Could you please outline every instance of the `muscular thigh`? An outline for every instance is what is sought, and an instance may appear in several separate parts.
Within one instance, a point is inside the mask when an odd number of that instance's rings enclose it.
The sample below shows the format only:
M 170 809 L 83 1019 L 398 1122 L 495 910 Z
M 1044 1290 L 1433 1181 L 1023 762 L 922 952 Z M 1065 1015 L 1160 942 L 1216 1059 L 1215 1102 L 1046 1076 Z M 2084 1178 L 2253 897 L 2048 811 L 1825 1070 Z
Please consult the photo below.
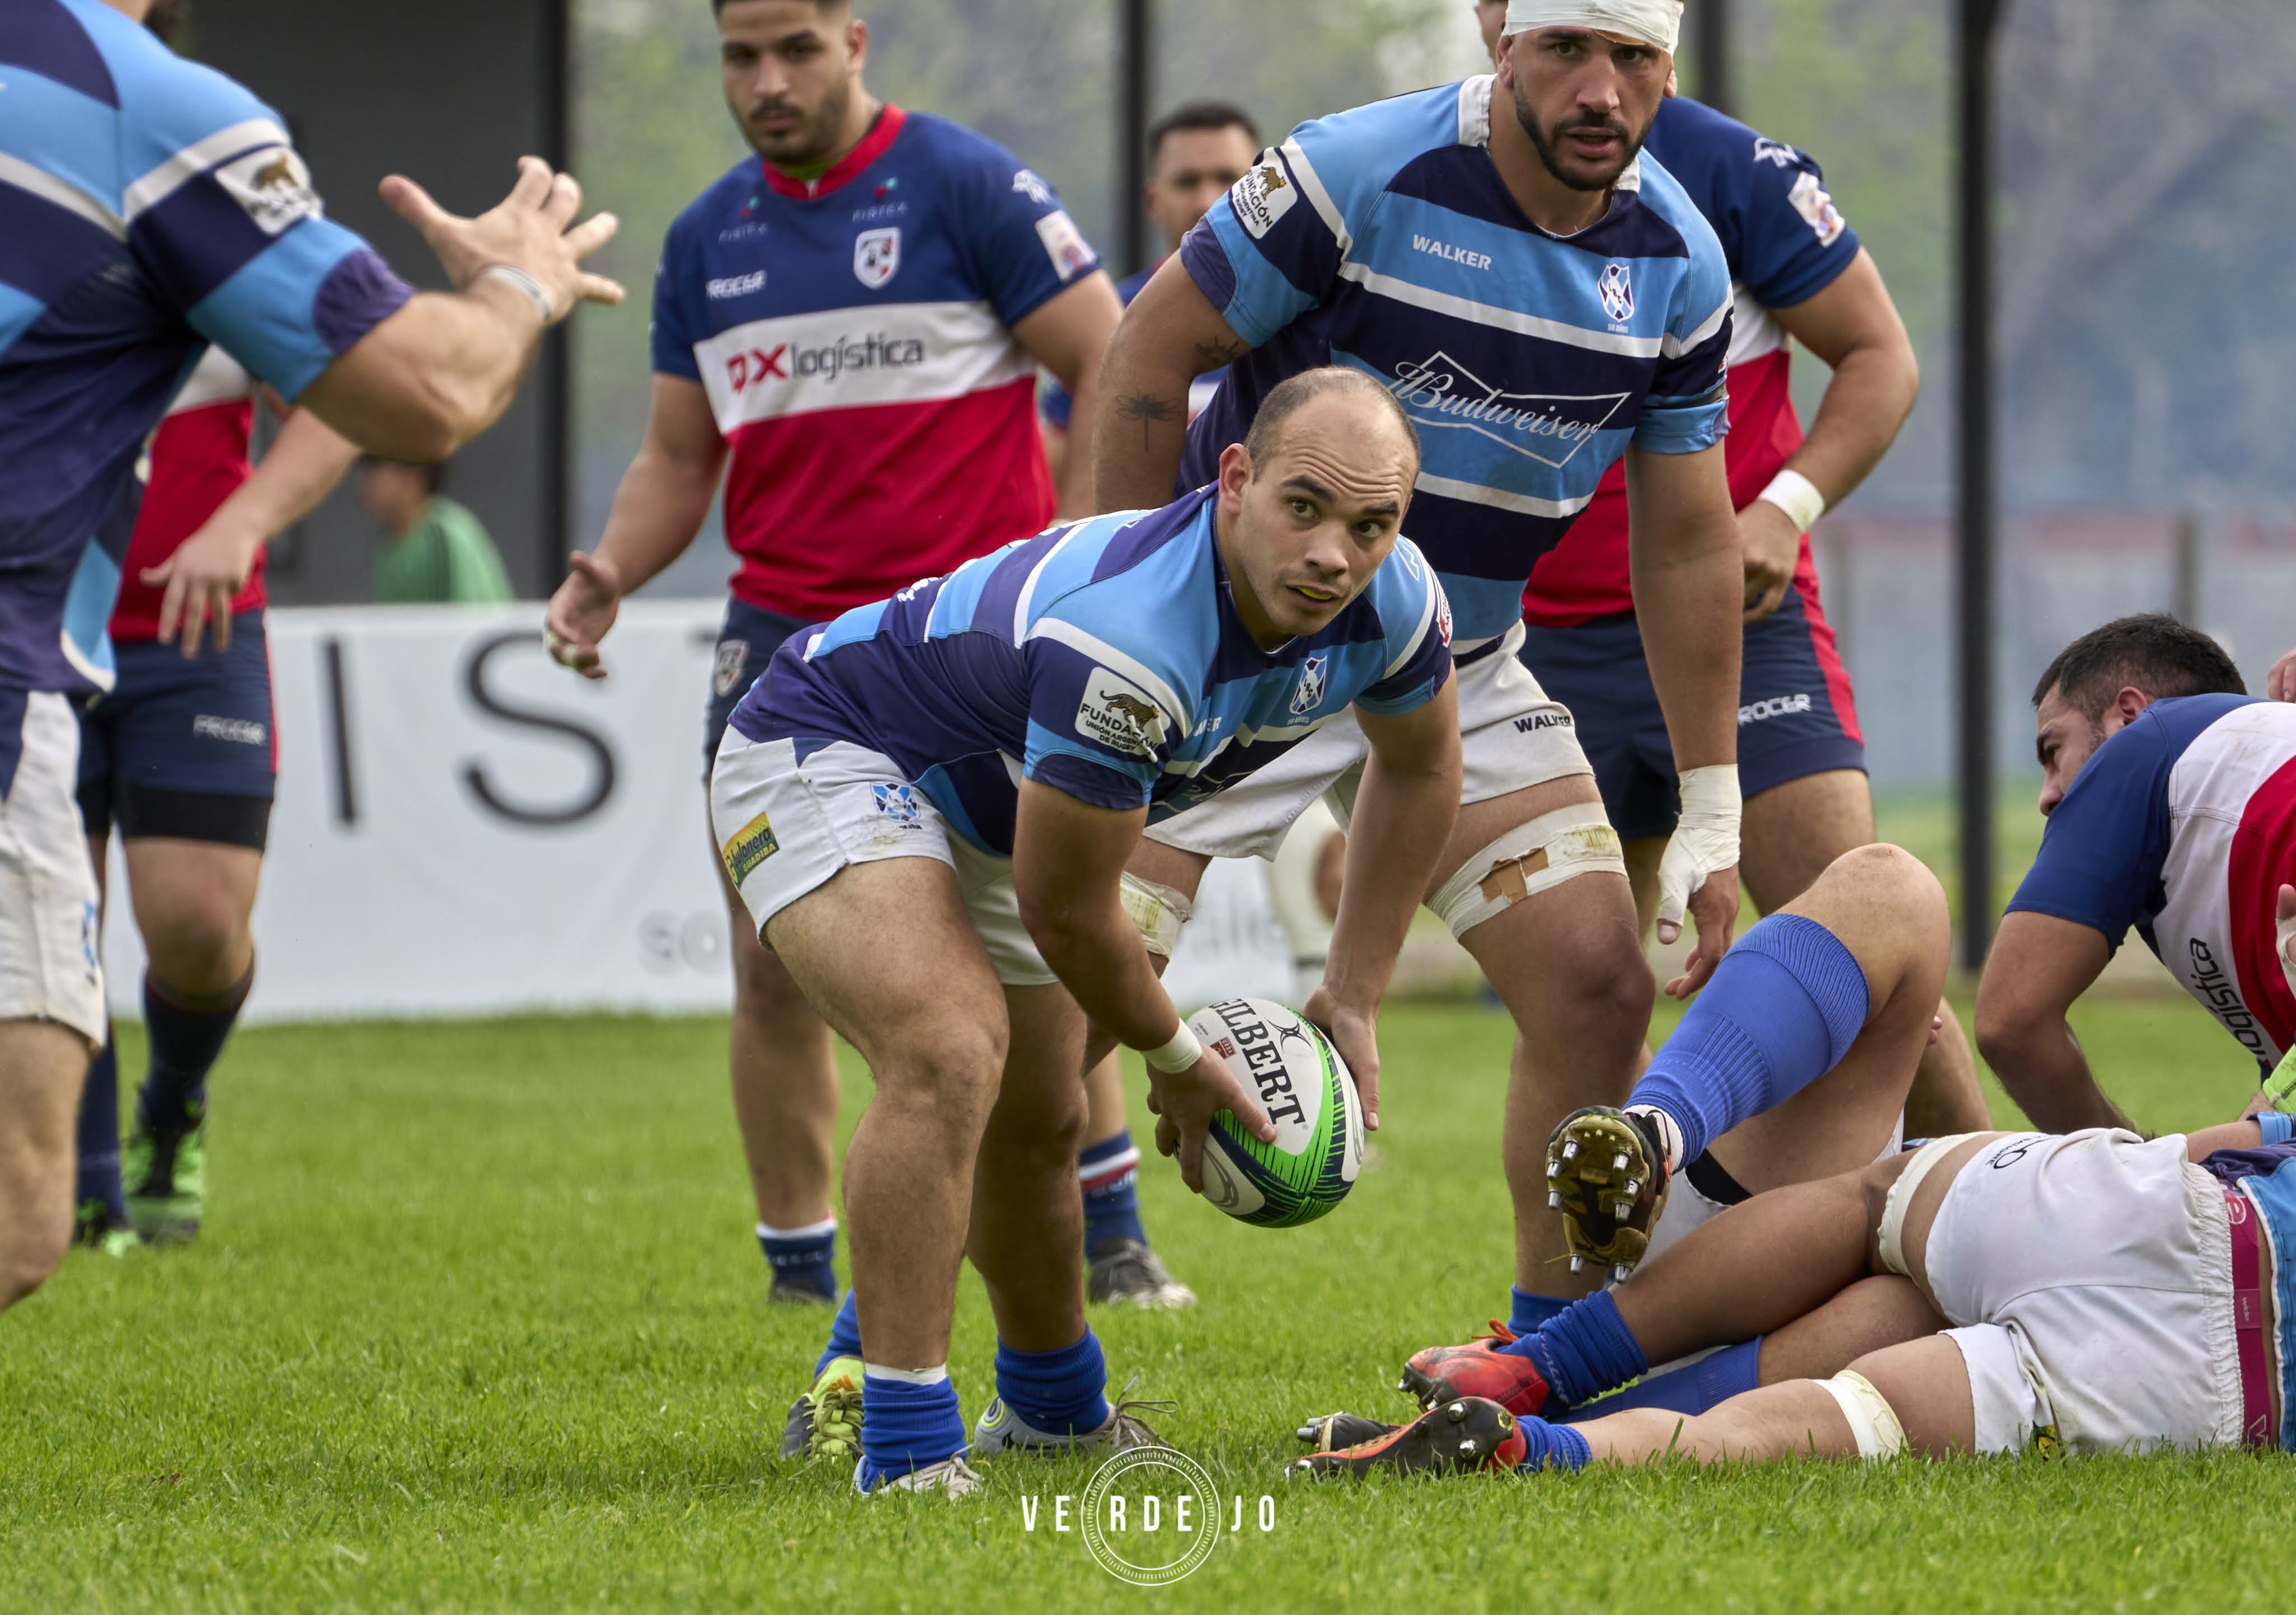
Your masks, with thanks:
M 1961 1348 L 1942 1333 L 1885 1348 L 1859 1358 L 1849 1366 L 1870 1381 L 1886 1400 L 1903 1428 L 1908 1450 L 1929 1457 L 1972 1453 L 1976 1448 L 1974 1402 L 1970 1374 Z
M 1841 855 L 1874 840 L 1874 820 L 1868 776 L 1857 769 L 1834 769 L 1791 779 L 1747 799 L 1742 820 L 1741 877 L 1749 895 L 1764 914 L 1773 913 L 1801 893 Z

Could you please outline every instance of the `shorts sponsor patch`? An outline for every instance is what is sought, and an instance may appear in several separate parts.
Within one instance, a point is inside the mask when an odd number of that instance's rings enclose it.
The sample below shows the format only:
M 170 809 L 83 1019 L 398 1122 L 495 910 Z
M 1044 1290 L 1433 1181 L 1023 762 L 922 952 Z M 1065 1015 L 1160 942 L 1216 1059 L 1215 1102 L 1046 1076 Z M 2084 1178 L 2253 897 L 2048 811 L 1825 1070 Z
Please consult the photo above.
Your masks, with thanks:
M 193 717 L 191 731 L 195 736 L 253 746 L 263 746 L 268 742 L 267 726 L 261 723 L 220 716 L 201 714 Z
M 214 178 L 266 234 L 275 236 L 302 217 L 319 216 L 324 210 L 322 201 L 311 184 L 309 174 L 299 155 L 287 145 L 273 145 L 251 152 L 215 170 Z
M 746 639 L 732 638 L 720 641 L 716 649 L 712 684 L 713 694 L 722 700 L 742 686 L 742 676 L 747 666 L 750 647 Z
M 780 849 L 767 814 L 761 812 L 723 844 L 721 850 L 724 863 L 736 889 L 763 863 Z
M 1065 209 L 1056 209 L 1037 219 L 1034 225 L 1060 280 L 1065 283 L 1095 266 L 1096 259 L 1091 248 Z
M 1809 713 L 1812 709 L 1812 697 L 1805 692 L 1769 698 L 1740 706 L 1737 722 L 1741 726 L 1781 717 Z
M 1789 192 L 1788 200 L 1814 231 L 1821 245 L 1831 246 L 1846 227 L 1846 221 L 1815 174 L 1805 171 L 1798 176 Z
M 1280 163 L 1271 152 L 1231 189 L 1230 201 L 1234 211 L 1249 235 L 1257 240 L 1263 238 L 1297 201 L 1297 189 L 1286 176 Z
M 1117 751 L 1144 757 L 1153 756 L 1165 742 L 1168 728 L 1167 717 L 1144 690 L 1114 672 L 1095 666 L 1088 676 L 1074 727 L 1080 735 Z

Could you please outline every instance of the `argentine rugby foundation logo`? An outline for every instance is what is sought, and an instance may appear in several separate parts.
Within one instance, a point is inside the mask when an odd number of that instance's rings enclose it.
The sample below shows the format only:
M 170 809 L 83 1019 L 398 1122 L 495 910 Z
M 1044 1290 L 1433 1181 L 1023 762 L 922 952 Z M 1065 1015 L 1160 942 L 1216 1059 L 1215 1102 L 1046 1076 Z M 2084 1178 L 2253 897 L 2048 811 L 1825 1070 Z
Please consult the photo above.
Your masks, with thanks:
M 1079 734 L 1112 750 L 1140 756 L 1153 756 L 1165 742 L 1168 726 L 1162 711 L 1140 686 L 1105 668 L 1095 667 L 1088 676 L 1074 726 Z

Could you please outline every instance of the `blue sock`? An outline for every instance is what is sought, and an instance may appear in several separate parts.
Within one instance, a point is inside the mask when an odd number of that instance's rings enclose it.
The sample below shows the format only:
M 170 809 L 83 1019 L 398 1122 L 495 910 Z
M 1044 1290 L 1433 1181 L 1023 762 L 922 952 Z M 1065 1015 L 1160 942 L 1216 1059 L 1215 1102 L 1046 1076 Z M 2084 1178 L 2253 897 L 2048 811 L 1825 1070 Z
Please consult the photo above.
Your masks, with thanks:
M 75 1208 L 99 1203 L 122 1223 L 127 1217 L 121 1174 L 117 1050 L 107 1022 L 107 1040 L 90 1065 L 79 1106 L 78 1122 L 78 1168 Z
M 838 1295 L 834 1267 L 837 1223 L 834 1217 L 809 1227 L 781 1231 L 759 1223 L 755 1230 L 761 1250 L 773 1272 L 775 1288 L 812 1289 L 832 1300 Z
M 1739 1123 L 1781 1103 L 1839 1063 L 1863 1028 L 1869 1004 L 1868 985 L 1852 953 L 1824 926 L 1800 915 L 1776 914 L 1762 920 L 1733 947 L 1633 1089 L 1628 1106 L 1652 1105 L 1673 1118 L 1684 1135 L 1679 1165 L 1697 1159 L 1712 1141 Z
M 1075 1435 L 1095 1431 L 1108 1421 L 1109 1408 L 1104 1395 L 1106 1371 L 1101 1345 L 1088 1327 L 1080 1340 L 1070 1348 L 1046 1353 L 1021 1352 L 1000 1341 L 996 1357 L 996 1381 L 998 1397 L 1030 1428 L 1052 1435 Z
M 1591 1446 L 1585 1437 L 1570 1427 L 1538 1417 L 1519 1418 L 1518 1426 L 1526 1438 L 1526 1452 L 1516 1466 L 1520 1470 L 1534 1472 L 1550 1468 L 1564 1472 L 1578 1472 L 1591 1461 Z
M 1715 1351 L 1688 1365 L 1647 1377 L 1628 1388 L 1555 1415 L 1562 1421 L 1573 1422 L 1633 1408 L 1653 1408 L 1689 1414 L 1702 1414 L 1730 1398 L 1759 1388 L 1759 1337 Z
M 1088 1256 L 1110 1242 L 1124 1238 L 1147 1242 L 1139 1217 L 1136 1193 L 1138 1152 L 1126 1129 L 1085 1147 L 1078 1157 L 1085 1219 L 1084 1246 Z
M 1510 1331 L 1520 1336 L 1532 1333 L 1571 1304 L 1569 1299 L 1527 1292 L 1514 1285 L 1511 1290 Z
M 206 1107 L 205 1081 L 232 1029 L 252 980 L 251 966 L 246 978 L 220 995 L 193 995 L 166 986 L 147 971 L 143 982 L 143 999 L 149 1045 L 149 1070 L 139 1094 L 138 1116 L 148 1127 L 168 1132 L 186 1132 L 203 1118 Z
M 1600 1291 L 1571 1305 L 1535 1332 L 1500 1349 L 1529 1357 L 1549 1386 L 1552 1406 L 1562 1407 L 1578 1405 L 1642 1376 L 1650 1367 L 1644 1352 L 1623 1321 L 1609 1291 Z
M 814 1373 L 816 1379 L 832 1359 L 841 1357 L 859 1357 L 862 1350 L 854 1295 L 849 1287 L 835 1316 L 828 1341 L 816 1362 Z
M 862 1459 L 857 1482 L 864 1492 L 873 1490 L 881 1480 L 936 1463 L 963 1451 L 969 1443 L 955 1389 L 942 1371 L 931 1383 L 921 1383 L 867 1366 L 863 1380 Z

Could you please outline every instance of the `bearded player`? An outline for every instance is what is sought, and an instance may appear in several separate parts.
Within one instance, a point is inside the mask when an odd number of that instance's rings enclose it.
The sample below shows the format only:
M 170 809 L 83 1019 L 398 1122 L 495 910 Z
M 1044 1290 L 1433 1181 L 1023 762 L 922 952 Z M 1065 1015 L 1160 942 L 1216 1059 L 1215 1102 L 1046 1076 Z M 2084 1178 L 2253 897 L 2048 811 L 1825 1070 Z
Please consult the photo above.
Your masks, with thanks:
M 844 0 L 718 0 L 721 66 L 727 106 L 757 155 L 742 160 L 680 216 L 665 243 L 654 291 L 652 402 L 644 444 L 622 481 L 595 551 L 576 555 L 546 618 L 554 655 L 593 677 L 621 598 L 659 573 L 693 541 L 723 481 L 727 538 L 738 559 L 704 718 L 705 771 L 734 705 L 793 629 L 878 598 L 1088 508 L 1088 466 L 1072 466 L 1056 496 L 1033 421 L 1034 374 L 1040 365 L 1091 405 L 1101 353 L 1120 308 L 1097 259 L 1046 182 L 991 142 L 958 126 L 873 99 L 863 85 L 869 31 Z M 775 1299 L 835 1302 L 832 1147 L 838 1098 L 830 1032 L 756 934 L 730 886 L 735 994 L 730 1049 L 734 1092 Z

